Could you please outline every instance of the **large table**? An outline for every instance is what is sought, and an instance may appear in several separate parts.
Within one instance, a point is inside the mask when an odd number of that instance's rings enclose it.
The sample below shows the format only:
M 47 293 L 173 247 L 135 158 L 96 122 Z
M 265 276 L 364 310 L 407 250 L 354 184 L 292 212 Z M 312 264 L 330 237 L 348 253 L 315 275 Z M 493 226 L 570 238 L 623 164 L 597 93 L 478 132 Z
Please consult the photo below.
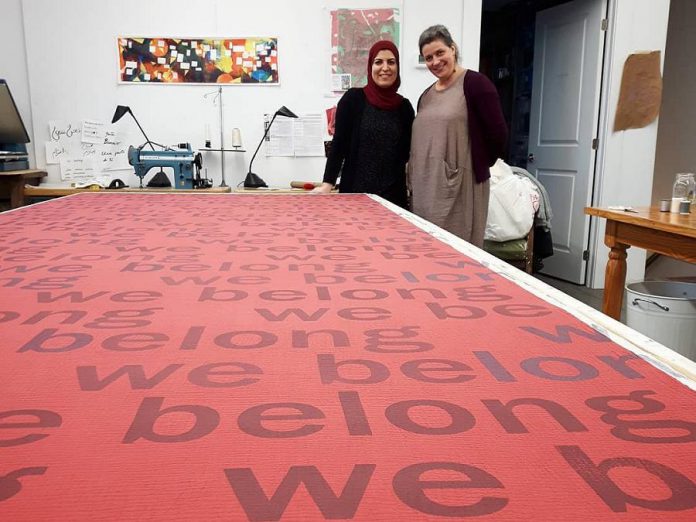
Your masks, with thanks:
M 345 520 L 374 522 L 439 520 L 696 521 L 696 364 L 457 238 L 378 198 L 356 195 L 159 194 L 93 192 L 60 197 L 0 214 L 0 521 L 284 521 Z
M 24 187 L 28 180 L 35 182 L 48 175 L 45 170 L 28 169 L 26 170 L 0 171 L 0 187 L 8 187 L 10 195 L 10 208 L 18 208 L 24 204 Z
M 32 186 L 28 185 L 23 188 L 23 197 L 51 198 L 77 194 L 88 192 L 132 193 L 138 193 L 142 194 L 167 193 L 179 194 L 190 193 L 228 193 L 232 190 L 230 186 L 222 187 L 216 187 L 193 189 L 186 189 L 171 187 L 126 187 L 119 189 L 108 189 L 95 185 L 83 188 L 62 186 Z
M 606 219 L 605 243 L 610 249 L 605 276 L 605 286 L 603 296 L 603 312 L 615 319 L 620 319 L 626 276 L 626 266 L 627 250 L 631 245 L 688 262 L 696 263 L 696 208 L 688 215 L 661 212 L 655 207 L 621 210 L 589 207 L 584 209 L 586 214 Z

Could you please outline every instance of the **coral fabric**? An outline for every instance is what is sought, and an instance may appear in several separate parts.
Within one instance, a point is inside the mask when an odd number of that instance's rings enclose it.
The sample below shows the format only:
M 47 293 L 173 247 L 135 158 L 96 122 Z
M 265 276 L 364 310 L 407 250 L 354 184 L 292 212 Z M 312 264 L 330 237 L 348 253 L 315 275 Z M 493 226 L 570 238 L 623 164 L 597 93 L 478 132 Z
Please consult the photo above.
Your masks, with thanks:
M 451 248 L 366 196 L 139 195 L 94 193 L 60 199 L 0 214 L 0 520 L 454 520 L 696 520 L 696 393 L 570 315 Z

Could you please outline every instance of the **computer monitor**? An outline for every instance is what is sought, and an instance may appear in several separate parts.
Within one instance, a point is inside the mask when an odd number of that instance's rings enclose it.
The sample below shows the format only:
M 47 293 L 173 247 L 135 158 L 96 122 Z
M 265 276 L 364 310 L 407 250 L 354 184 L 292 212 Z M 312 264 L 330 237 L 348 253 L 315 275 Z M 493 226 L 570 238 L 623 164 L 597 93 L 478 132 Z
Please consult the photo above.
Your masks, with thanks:
M 0 78 L 0 144 L 22 144 L 31 142 L 25 127 L 6 81 Z

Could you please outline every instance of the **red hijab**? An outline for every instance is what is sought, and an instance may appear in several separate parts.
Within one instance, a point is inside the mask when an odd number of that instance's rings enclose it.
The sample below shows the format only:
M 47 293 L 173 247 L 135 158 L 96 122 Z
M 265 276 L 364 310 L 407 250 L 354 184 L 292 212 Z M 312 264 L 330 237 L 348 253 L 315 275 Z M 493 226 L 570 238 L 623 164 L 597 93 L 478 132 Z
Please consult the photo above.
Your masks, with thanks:
M 391 41 L 382 40 L 374 44 L 369 51 L 369 56 L 367 68 L 367 84 L 363 89 L 367 99 L 370 104 L 378 108 L 386 110 L 394 110 L 400 107 L 403 97 L 397 93 L 400 83 L 400 72 L 399 53 L 397 48 Z M 378 53 L 383 50 L 389 50 L 394 54 L 397 64 L 397 76 L 395 81 L 390 87 L 384 88 L 377 85 L 372 77 L 372 65 Z

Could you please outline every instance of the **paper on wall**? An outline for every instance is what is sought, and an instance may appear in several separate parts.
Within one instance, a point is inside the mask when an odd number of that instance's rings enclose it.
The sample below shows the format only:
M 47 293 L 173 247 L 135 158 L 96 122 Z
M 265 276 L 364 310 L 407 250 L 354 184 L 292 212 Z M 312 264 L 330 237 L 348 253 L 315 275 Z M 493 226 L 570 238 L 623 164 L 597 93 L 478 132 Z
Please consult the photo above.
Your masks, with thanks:
M 266 156 L 325 156 L 323 139 L 324 133 L 324 121 L 321 114 L 308 114 L 295 118 L 277 117 L 270 130 L 266 150 Z M 269 119 L 267 114 L 265 123 L 267 126 Z
M 60 161 L 61 180 L 77 183 L 82 183 L 94 179 L 96 176 L 93 159 L 81 158 L 61 158 Z
M 343 74 L 331 74 L 331 80 L 332 84 L 330 89 L 335 92 L 338 91 L 345 91 L 351 88 L 351 74 L 341 73 Z
M 70 156 L 69 155 L 65 145 L 54 143 L 50 141 L 45 142 L 46 164 L 58 164 L 61 158 Z
M 294 156 L 293 131 L 293 118 L 277 117 L 275 120 L 267 137 L 268 142 L 266 145 L 266 156 Z M 269 123 L 269 115 L 265 115 L 265 119 L 264 126 L 266 127 Z
M 323 139 L 324 135 L 324 120 L 321 113 L 303 115 L 294 122 L 293 134 L 294 138 L 294 156 L 325 156 Z
M 107 130 L 105 140 L 101 150 L 100 161 L 101 159 L 101 168 L 103 171 L 124 170 L 131 170 L 134 168 L 128 163 L 127 150 L 128 146 L 125 145 L 125 141 L 115 130 Z
M 60 120 L 52 120 L 48 122 L 49 128 L 49 140 L 45 143 L 46 161 L 47 164 L 56 164 L 63 158 L 82 157 L 80 146 L 82 129 L 79 122 L 72 122 Z
M 620 131 L 630 129 L 646 127 L 656 119 L 659 113 L 662 96 L 662 80 L 660 70 L 661 54 L 659 50 L 648 53 L 633 53 L 625 60 L 613 131 Z
M 81 132 L 82 142 L 97 144 L 103 144 L 106 134 L 106 124 L 103 122 L 92 120 L 83 120 Z
M 49 124 L 49 141 L 45 142 L 46 164 L 59 164 L 63 159 L 74 160 L 89 160 L 89 172 L 96 177 L 102 176 L 104 172 L 115 170 L 128 170 L 132 169 L 127 160 L 128 139 L 117 132 L 111 124 L 91 125 L 89 120 L 78 122 L 51 120 Z M 73 176 L 72 164 L 66 164 L 65 168 L 69 176 Z M 82 136 L 90 133 L 92 137 L 89 141 L 85 141 Z M 61 168 L 61 178 L 63 175 L 63 168 Z M 98 135 L 101 139 L 97 140 Z

